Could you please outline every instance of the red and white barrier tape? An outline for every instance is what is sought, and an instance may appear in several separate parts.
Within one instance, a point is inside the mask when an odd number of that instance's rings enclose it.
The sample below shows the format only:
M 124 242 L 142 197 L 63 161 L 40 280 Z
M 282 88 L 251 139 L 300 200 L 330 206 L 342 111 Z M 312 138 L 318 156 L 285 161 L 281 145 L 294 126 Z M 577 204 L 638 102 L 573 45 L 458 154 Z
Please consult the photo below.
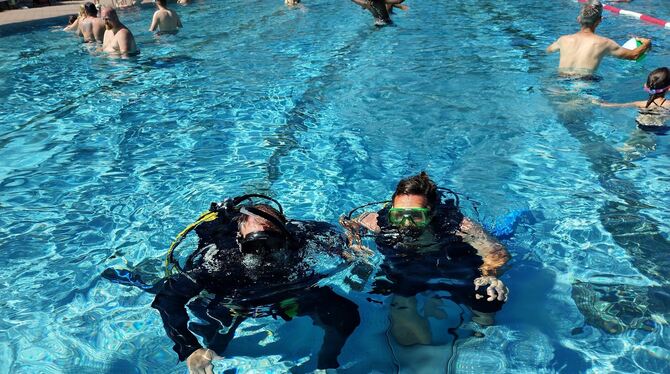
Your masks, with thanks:
M 606 4 L 602 6 L 604 9 L 613 13 L 634 18 L 650 23 L 663 27 L 670 30 L 670 22 L 665 21 L 654 17 L 636 12 L 626 10 L 617 8 Z M 587 3 L 589 0 L 577 0 L 578 2 L 583 3 Z

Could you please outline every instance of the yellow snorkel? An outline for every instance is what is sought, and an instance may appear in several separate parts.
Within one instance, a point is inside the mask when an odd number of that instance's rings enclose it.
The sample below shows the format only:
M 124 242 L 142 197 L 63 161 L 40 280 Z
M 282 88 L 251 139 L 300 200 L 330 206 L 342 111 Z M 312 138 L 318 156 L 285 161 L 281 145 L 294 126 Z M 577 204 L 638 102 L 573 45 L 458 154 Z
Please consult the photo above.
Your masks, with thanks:
M 176 248 L 184 239 L 190 232 L 204 222 L 209 222 L 214 220 L 218 218 L 218 211 L 207 211 L 200 216 L 196 221 L 188 226 L 178 234 L 174 240 L 169 248 L 166 256 L 165 265 L 165 276 L 168 277 L 174 274 L 174 270 L 178 265 L 177 261 L 173 258 L 174 251 Z

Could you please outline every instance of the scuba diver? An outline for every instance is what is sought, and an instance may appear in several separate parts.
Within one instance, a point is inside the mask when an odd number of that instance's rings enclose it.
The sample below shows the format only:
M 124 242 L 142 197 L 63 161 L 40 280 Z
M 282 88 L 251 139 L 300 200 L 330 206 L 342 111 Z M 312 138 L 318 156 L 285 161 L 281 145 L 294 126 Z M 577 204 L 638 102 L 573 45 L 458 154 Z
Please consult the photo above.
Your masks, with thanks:
M 416 295 L 426 292 L 448 292 L 451 300 L 458 304 L 466 304 L 484 325 L 492 323 L 492 313 L 500 310 L 507 299 L 508 291 L 503 282 L 497 278 L 501 268 L 510 258 L 505 248 L 479 225 L 466 217 L 460 212 L 458 195 L 449 190 L 438 188 L 425 172 L 400 180 L 390 201 L 366 204 L 351 211 L 348 216 L 340 217 L 340 224 L 346 229 L 351 249 L 358 253 L 373 253 L 361 244 L 361 236 L 371 231 L 379 251 L 384 257 L 372 286 L 372 294 L 393 295 L 390 314 L 392 335 L 400 346 L 426 345 L 431 344 L 432 338 L 427 319 L 418 314 Z M 367 206 L 384 203 L 384 207 L 376 213 L 368 212 L 352 218 L 354 212 Z M 442 201 L 441 190 L 453 194 L 454 198 Z
M 351 0 L 356 4 L 369 11 L 375 19 L 375 26 L 385 26 L 393 23 L 390 17 L 393 8 L 396 7 L 403 10 L 408 8 L 400 4 L 406 0 Z
M 224 353 L 237 328 L 246 318 L 270 316 L 288 321 L 297 316 L 308 316 L 326 332 L 316 365 L 318 369 L 335 368 L 339 366 L 337 358 L 348 337 L 360 323 L 357 304 L 337 294 L 329 287 L 315 284 L 328 275 L 316 271 L 314 265 L 323 263 L 323 256 L 342 258 L 346 244 L 334 226 L 324 222 L 287 220 L 279 202 L 264 195 L 252 194 L 225 200 L 221 203 L 212 203 L 211 209 L 178 236 L 168 252 L 166 272 L 177 271 L 163 283 L 152 304 L 160 313 L 167 334 L 175 343 L 174 348 L 181 361 L 186 360 L 190 373 L 210 373 L 212 369 L 211 360 Z M 183 268 L 174 257 L 174 250 L 191 230 L 195 230 L 199 238 L 198 247 L 187 259 Z M 188 324 L 189 318 L 185 306 L 190 300 L 199 295 L 202 290 L 214 295 L 208 299 L 199 298 L 189 304 L 190 310 L 208 325 Z M 206 347 L 201 346 L 189 327 L 198 332 L 204 339 Z M 251 203 L 258 198 L 266 200 L 276 206 Z

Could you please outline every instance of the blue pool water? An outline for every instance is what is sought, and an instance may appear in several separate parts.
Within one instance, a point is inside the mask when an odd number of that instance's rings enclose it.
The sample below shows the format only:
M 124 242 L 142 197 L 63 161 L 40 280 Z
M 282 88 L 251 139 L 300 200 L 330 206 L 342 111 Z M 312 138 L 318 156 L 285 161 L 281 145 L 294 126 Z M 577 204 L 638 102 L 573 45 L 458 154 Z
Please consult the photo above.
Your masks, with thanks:
M 635 128 L 635 111 L 590 106 L 592 96 L 620 102 L 646 98 L 641 88 L 649 71 L 668 62 L 668 31 L 628 18 L 608 16 L 598 31 L 622 43 L 632 35 L 653 37 L 655 48 L 640 64 L 606 59 L 600 69 L 601 83 L 563 82 L 554 75 L 558 56 L 546 56 L 543 49 L 559 35 L 574 31 L 578 6 L 573 2 L 466 0 L 432 2 L 408 0 L 409 12 L 397 12 L 395 27 L 373 28 L 371 16 L 347 1 L 306 0 L 304 10 L 286 10 L 280 1 L 234 1 L 200 1 L 179 10 L 186 28 L 177 36 L 155 37 L 148 32 L 151 8 L 121 12 L 121 19 L 134 31 L 142 56 L 127 61 L 101 58 L 71 37 L 46 26 L 0 38 L 0 238 L 0 373 L 183 373 L 148 294 L 108 282 L 99 276 L 106 267 L 125 267 L 159 277 L 164 253 L 174 236 L 214 201 L 246 192 L 265 192 L 283 201 L 289 216 L 336 222 L 339 215 L 362 203 L 387 199 L 399 178 L 426 169 L 437 182 L 467 195 L 466 207 L 478 206 L 478 220 L 495 226 L 496 219 L 519 209 L 531 212 L 504 241 L 513 257 L 503 277 L 511 296 L 493 326 L 482 328 L 469 321 L 468 311 L 452 304 L 441 326 L 445 345 L 401 352 L 388 343 L 388 304 L 368 303 L 366 293 L 352 290 L 337 277 L 332 281 L 338 291 L 358 304 L 363 319 L 339 357 L 345 372 L 390 372 L 422 365 L 431 372 L 670 372 L 670 300 L 668 296 L 670 256 L 670 144 L 668 134 L 644 132 Z M 217 369 L 283 371 L 307 361 L 317 351 L 322 334 L 307 317 L 284 323 L 268 318 L 245 323 Z M 639 0 L 623 7 L 660 16 L 670 14 L 669 3 Z M 484 337 L 463 336 L 449 342 L 447 329 L 480 331 Z M 182 244 L 181 251 L 193 247 L 193 239 Z

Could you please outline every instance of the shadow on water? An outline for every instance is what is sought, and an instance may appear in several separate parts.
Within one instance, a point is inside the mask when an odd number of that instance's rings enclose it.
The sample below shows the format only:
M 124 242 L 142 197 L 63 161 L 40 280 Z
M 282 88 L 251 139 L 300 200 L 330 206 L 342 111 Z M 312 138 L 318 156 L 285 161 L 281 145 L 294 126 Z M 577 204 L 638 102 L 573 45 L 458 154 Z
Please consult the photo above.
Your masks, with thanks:
M 266 139 L 267 143 L 275 148 L 267 162 L 268 181 L 271 185 L 281 177 L 280 164 L 282 158 L 286 156 L 293 150 L 299 148 L 298 134 L 309 129 L 308 122 L 318 122 L 318 114 L 323 106 L 323 94 L 328 91 L 328 82 L 337 82 L 336 76 L 343 71 L 343 67 L 353 60 L 351 56 L 357 54 L 363 46 L 366 38 L 376 30 L 368 28 L 366 32 L 357 33 L 355 38 L 344 46 L 332 53 L 334 57 L 324 66 L 320 75 L 309 79 L 306 83 L 308 87 L 294 106 L 286 115 L 286 120 L 270 138 Z
M 644 196 L 638 192 L 632 182 L 617 176 L 617 172 L 634 167 L 620 151 L 611 146 L 606 138 L 589 130 L 593 110 L 587 105 L 576 105 L 568 102 L 576 100 L 574 94 L 564 94 L 554 98 L 553 102 L 560 122 L 564 127 L 580 144 L 580 148 L 591 164 L 591 168 L 598 177 L 600 185 L 615 198 L 606 201 L 598 210 L 601 223 L 614 241 L 629 254 L 631 262 L 639 272 L 653 281 L 662 285 L 668 285 L 667 269 L 670 264 L 670 244 L 661 231 L 657 222 L 642 212 L 649 207 L 643 203 Z M 589 324 L 596 326 L 610 333 L 619 333 L 631 328 L 651 329 L 658 321 L 666 321 L 670 315 L 670 294 L 662 287 L 646 287 L 617 284 L 614 278 L 611 282 L 599 284 L 583 282 L 573 284 L 572 297 Z

